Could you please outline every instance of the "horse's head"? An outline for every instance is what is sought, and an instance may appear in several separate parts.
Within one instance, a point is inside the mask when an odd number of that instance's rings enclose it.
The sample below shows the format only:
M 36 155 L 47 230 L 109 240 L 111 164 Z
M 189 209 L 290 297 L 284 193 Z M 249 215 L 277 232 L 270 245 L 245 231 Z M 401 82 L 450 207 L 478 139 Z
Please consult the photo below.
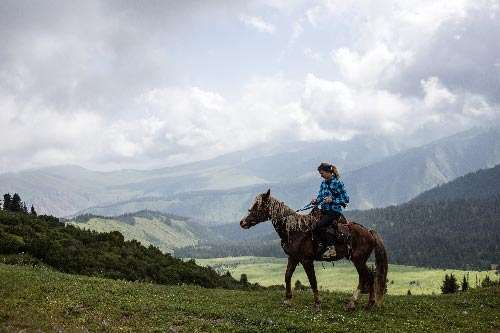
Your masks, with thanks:
M 269 205 L 270 201 L 270 190 L 266 191 L 268 192 L 263 192 L 256 196 L 248 212 L 242 219 L 240 222 L 240 226 L 245 229 L 249 228 L 256 225 L 261 222 L 266 221 L 270 219 Z

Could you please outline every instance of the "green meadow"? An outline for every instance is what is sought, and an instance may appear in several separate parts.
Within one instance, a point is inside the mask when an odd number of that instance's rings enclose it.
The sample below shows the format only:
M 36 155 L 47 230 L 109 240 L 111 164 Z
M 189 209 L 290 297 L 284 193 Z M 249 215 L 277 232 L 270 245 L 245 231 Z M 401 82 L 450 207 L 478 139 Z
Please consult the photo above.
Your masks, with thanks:
M 487 275 L 492 279 L 498 279 L 494 271 L 468 271 L 444 269 L 431 269 L 399 265 L 389 265 L 388 276 L 388 295 L 406 295 L 409 289 L 412 295 L 423 295 L 440 294 L 442 285 L 446 274 L 453 274 L 460 284 L 466 275 L 472 288 L 481 283 Z M 284 279 L 287 263 L 287 258 L 251 257 L 236 257 L 232 258 L 200 259 L 195 260 L 200 265 L 209 266 L 221 273 L 228 271 L 235 278 L 239 279 L 242 274 L 246 274 L 249 282 L 267 286 L 284 284 Z M 319 287 L 324 290 L 347 292 L 353 292 L 357 285 L 358 275 L 353 264 L 345 259 L 335 263 L 336 264 L 316 262 L 315 269 Z M 292 278 L 293 285 L 298 279 L 303 285 L 309 285 L 308 279 L 302 266 L 298 266 Z
M 449 295 L 386 295 L 383 304 L 367 312 L 360 310 L 348 315 L 345 310 L 350 294 L 341 292 L 322 291 L 322 311 L 316 315 L 311 312 L 312 296 L 310 291 L 299 291 L 294 293 L 294 302 L 292 308 L 282 308 L 283 292 L 270 290 L 262 291 L 244 291 L 202 288 L 197 286 L 170 286 L 87 277 L 60 273 L 44 267 L 0 265 L 0 332 L 213 332 L 475 332 L 500 332 L 500 288 L 498 284 Z M 361 306 L 367 301 L 367 295 L 361 294 L 359 302 Z

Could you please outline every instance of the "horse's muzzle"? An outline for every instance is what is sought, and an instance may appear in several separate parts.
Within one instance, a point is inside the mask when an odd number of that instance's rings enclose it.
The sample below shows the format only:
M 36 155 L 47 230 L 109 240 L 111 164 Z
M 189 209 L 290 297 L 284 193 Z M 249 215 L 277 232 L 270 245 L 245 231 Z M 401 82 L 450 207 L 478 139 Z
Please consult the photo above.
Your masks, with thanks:
M 244 229 L 249 229 L 251 225 L 245 221 L 243 220 L 240 221 L 240 226 Z

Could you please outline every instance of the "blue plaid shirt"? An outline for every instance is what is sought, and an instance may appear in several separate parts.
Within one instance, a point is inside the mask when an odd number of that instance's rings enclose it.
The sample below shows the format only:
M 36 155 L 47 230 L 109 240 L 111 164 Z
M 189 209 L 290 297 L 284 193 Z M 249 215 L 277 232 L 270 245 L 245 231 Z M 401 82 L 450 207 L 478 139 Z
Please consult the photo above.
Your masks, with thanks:
M 333 177 L 329 184 L 333 194 L 330 190 L 325 180 L 322 181 L 319 192 L 317 198 L 317 203 L 321 205 L 322 210 L 327 211 L 336 211 L 342 213 L 342 208 L 341 203 L 349 204 L 349 197 L 345 188 L 343 182 Z M 333 199 L 332 203 L 326 203 L 323 201 L 327 198 L 331 198 Z

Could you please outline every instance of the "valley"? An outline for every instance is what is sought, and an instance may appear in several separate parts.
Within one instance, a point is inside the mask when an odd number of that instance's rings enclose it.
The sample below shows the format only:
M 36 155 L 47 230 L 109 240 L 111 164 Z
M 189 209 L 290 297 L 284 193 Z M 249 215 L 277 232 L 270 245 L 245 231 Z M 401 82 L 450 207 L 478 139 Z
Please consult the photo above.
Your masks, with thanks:
M 441 269 L 429 269 L 419 267 L 389 264 L 387 291 L 388 295 L 407 295 L 408 291 L 413 295 L 426 295 L 441 294 L 441 287 L 446 274 L 453 274 L 460 283 L 465 275 L 472 287 L 482 282 L 486 276 L 495 280 L 499 279 L 498 275 L 495 270 L 485 271 L 472 271 Z M 196 262 L 200 265 L 211 267 L 221 274 L 228 272 L 237 280 L 245 273 L 250 283 L 257 283 L 264 286 L 284 285 L 284 277 L 286 270 L 287 258 L 257 257 L 237 257 L 231 258 L 197 259 Z M 357 285 L 358 275 L 353 264 L 345 259 L 334 263 L 336 264 L 315 262 L 315 270 L 320 290 L 352 293 Z M 303 268 L 299 264 L 292 278 L 292 285 L 298 280 L 304 285 L 308 286 L 308 280 Z M 368 263 L 369 266 L 374 263 Z

